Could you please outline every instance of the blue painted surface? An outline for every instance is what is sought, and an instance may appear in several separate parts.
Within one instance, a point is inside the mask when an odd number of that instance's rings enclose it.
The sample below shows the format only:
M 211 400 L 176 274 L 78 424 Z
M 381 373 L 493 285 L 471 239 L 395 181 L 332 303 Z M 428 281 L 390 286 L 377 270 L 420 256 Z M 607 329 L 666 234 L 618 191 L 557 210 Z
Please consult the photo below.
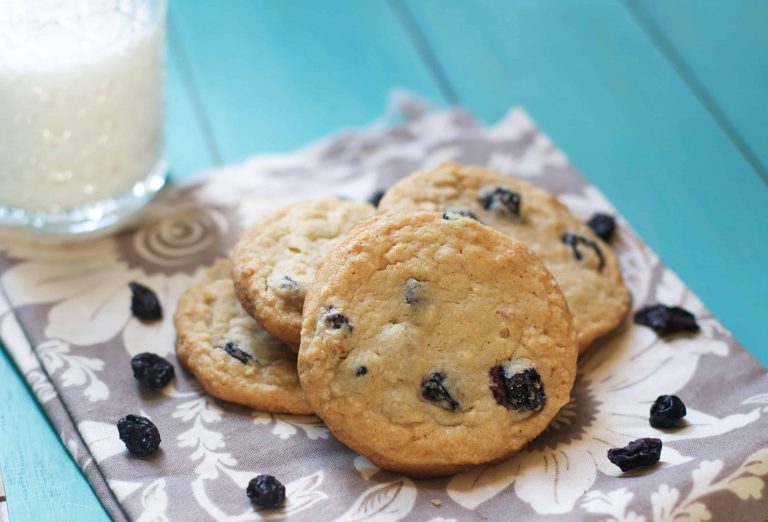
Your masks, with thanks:
M 459 101 L 490 122 L 512 104 L 522 104 L 584 173 L 603 190 L 655 250 L 667 261 L 747 347 L 766 363 L 768 350 L 757 335 L 767 310 L 768 280 L 761 269 L 768 252 L 768 192 L 753 168 L 626 5 L 610 2 L 464 1 L 362 2 L 347 0 L 327 2 L 227 1 L 184 0 L 172 3 L 168 79 L 168 153 L 174 180 L 221 162 L 233 162 L 258 152 L 292 149 L 341 127 L 365 124 L 383 112 L 387 93 L 394 87 L 407 87 L 442 104 L 454 92 Z M 766 152 L 765 59 L 768 55 L 763 4 L 698 3 L 689 2 L 642 2 L 657 24 L 763 162 Z M 13 521 L 56 520 L 66 511 L 73 520 L 104 520 L 108 518 L 3 351 L 0 360 L 0 457 Z M 731 80 L 717 71 L 734 71 Z
M 599 187 L 661 258 L 686 281 L 727 328 L 764 363 L 768 361 L 768 351 L 759 328 L 767 313 L 768 278 L 764 269 L 768 253 L 768 188 L 628 11 L 618 2 L 593 2 L 587 10 L 582 2 L 516 2 L 478 1 L 469 13 L 462 1 L 420 0 L 406 3 L 422 32 L 435 50 L 437 58 L 462 103 L 490 122 L 500 117 L 511 104 L 521 104 L 595 185 Z M 453 44 L 461 32 L 461 45 Z
M 439 91 L 386 3 L 345 0 L 330 2 L 302 1 L 281 3 L 241 0 L 215 3 L 189 0 L 172 8 L 171 17 L 184 42 L 196 86 L 202 99 L 221 158 L 226 163 L 239 161 L 256 152 L 289 150 L 341 128 L 366 124 L 384 112 L 387 96 L 393 87 L 401 86 L 439 101 Z
M 732 124 L 735 132 L 739 134 L 760 163 L 767 184 L 768 154 L 768 44 L 768 3 L 763 0 L 741 0 L 729 3 L 726 10 L 721 2 L 689 0 L 664 1 L 642 0 L 637 4 L 648 17 L 664 34 L 716 106 Z
M 207 129 L 204 124 L 205 118 L 204 110 L 195 89 L 191 86 L 191 73 L 186 53 L 178 34 L 176 27 L 169 26 L 168 36 L 166 104 L 167 108 L 166 123 L 166 153 L 170 168 L 171 176 L 175 178 L 206 169 L 216 165 L 218 160 Z
M 72 514 L 70 519 L 84 522 L 108 520 L 107 515 L 90 486 L 84 478 L 35 400 L 33 394 L 25 385 L 23 379 L 15 369 L 4 350 L 0 349 L 0 466 L 2 470 L 11 522 L 41 522 L 66 519 L 68 514 Z

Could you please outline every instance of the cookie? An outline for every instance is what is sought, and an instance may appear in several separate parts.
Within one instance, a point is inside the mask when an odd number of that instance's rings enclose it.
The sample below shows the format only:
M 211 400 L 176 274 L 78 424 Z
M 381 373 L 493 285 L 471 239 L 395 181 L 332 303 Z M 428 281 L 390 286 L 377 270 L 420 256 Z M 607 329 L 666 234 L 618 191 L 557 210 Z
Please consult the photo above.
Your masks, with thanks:
M 466 212 L 470 214 L 482 223 L 524 243 L 539 256 L 560 285 L 572 313 L 580 350 L 585 350 L 596 338 L 613 330 L 626 315 L 629 305 L 629 294 L 624 284 L 617 259 L 611 248 L 599 238 L 550 193 L 518 178 L 498 173 L 479 167 L 447 163 L 432 170 L 412 174 L 392 186 L 381 200 L 379 207 L 382 212 L 398 212 L 411 209 Z
M 238 296 L 245 310 L 259 321 L 267 331 L 297 349 L 300 341 L 303 302 L 307 288 L 313 280 L 316 268 L 334 241 L 354 227 L 359 222 L 374 215 L 376 211 L 370 204 L 332 198 L 299 201 L 260 218 L 243 236 L 234 248 L 232 256 L 233 278 Z
M 311 414 L 312 410 L 305 399 L 299 383 L 296 366 L 296 354 L 288 347 L 265 331 L 258 323 L 243 310 L 235 294 L 230 273 L 229 260 L 220 260 L 198 281 L 189 288 L 180 298 L 174 318 L 177 333 L 176 350 L 178 358 L 195 376 L 212 396 L 260 410 L 278 413 Z
M 308 402 L 338 438 L 382 468 L 417 476 L 438 476 L 455 473 L 472 465 L 505 459 L 543 431 L 561 407 L 568 402 L 576 371 L 577 347 L 570 314 L 560 288 L 538 258 L 525 245 L 460 214 L 418 212 L 376 217 L 359 225 L 327 254 L 307 295 L 298 369 Z

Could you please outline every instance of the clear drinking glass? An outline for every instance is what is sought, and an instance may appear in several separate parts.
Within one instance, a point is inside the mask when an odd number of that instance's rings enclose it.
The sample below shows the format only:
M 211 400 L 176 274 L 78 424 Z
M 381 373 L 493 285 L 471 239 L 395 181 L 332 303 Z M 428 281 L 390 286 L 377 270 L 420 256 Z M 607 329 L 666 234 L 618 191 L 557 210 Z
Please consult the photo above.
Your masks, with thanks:
M 47 234 L 72 234 L 89 232 L 111 226 L 146 203 L 164 185 L 167 168 L 163 156 L 165 41 L 166 0 L 0 0 L 0 227 L 28 227 Z

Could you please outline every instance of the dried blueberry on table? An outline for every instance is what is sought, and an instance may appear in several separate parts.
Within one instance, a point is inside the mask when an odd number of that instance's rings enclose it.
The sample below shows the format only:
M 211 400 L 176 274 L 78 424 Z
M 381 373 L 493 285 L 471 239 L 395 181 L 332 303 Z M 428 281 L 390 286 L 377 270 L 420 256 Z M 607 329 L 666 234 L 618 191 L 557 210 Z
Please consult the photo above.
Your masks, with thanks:
M 405 302 L 408 304 L 414 304 L 418 303 L 421 299 L 421 290 L 424 286 L 423 283 L 414 278 L 407 278 L 405 285 Z
M 326 308 L 325 317 L 325 322 L 327 326 L 333 330 L 338 330 L 345 326 L 352 330 L 353 328 L 350 324 L 348 318 L 339 312 L 334 306 L 330 306 Z
M 454 400 L 444 385 L 445 375 L 440 372 L 433 372 L 423 378 L 421 385 L 422 389 L 422 397 L 434 403 L 441 408 L 451 411 L 459 410 L 460 404 Z
M 238 347 L 234 342 L 228 341 L 222 348 L 225 352 L 242 363 L 247 364 L 252 358 L 252 356 Z
M 130 453 L 138 455 L 148 455 L 154 453 L 159 447 L 161 440 L 159 432 L 154 423 L 145 417 L 130 414 L 120 419 L 117 424 L 119 437 L 125 444 Z
M 470 218 L 476 221 L 479 221 L 478 217 L 470 210 L 455 210 L 451 211 L 447 211 L 443 213 L 443 219 L 451 221 L 459 219 L 462 217 Z
M 501 187 L 497 187 L 492 191 L 480 196 L 479 200 L 482 207 L 486 210 L 494 210 L 498 208 L 504 208 L 516 217 L 520 217 L 521 201 L 520 194 Z
M 378 206 L 385 193 L 385 191 L 383 190 L 378 190 L 372 194 L 368 199 L 368 202 L 375 207 L 379 207 Z
M 167 385 L 170 380 L 175 376 L 175 368 L 164 358 L 152 353 L 141 353 L 134 356 L 131 360 L 131 364 L 134 377 L 144 385 L 154 389 L 160 389 Z
M 276 507 L 282 504 L 285 500 L 285 487 L 274 477 L 270 475 L 259 475 L 249 481 L 246 491 L 248 497 L 257 506 L 269 508 Z
M 132 292 L 131 307 L 132 314 L 137 318 L 144 321 L 157 320 L 162 319 L 162 308 L 156 294 L 149 288 L 136 282 L 130 282 L 129 286 Z
M 672 307 L 660 304 L 644 307 L 634 314 L 634 322 L 637 324 L 650 327 L 660 336 L 683 332 L 695 332 L 699 330 L 699 326 L 693 314 L 682 308 L 674 306 Z
M 539 374 L 533 367 L 522 367 L 518 364 L 512 363 L 505 365 L 498 365 L 490 369 L 491 384 L 490 388 L 497 403 L 509 409 L 538 412 L 546 405 L 546 395 L 543 383 Z
M 642 438 L 631 442 L 625 448 L 617 448 L 609 449 L 607 453 L 608 458 L 611 462 L 619 467 L 624 472 L 638 468 L 652 466 L 659 462 L 662 446 L 662 441 L 657 438 Z
M 649 421 L 651 426 L 655 428 L 669 428 L 676 427 L 681 419 L 686 415 L 686 407 L 680 398 L 674 395 L 661 395 L 655 401 L 650 410 L 650 417 Z
M 362 376 L 366 375 L 368 371 L 366 366 L 361 366 L 355 369 L 355 376 Z
M 576 260 L 581 261 L 583 257 L 578 245 L 583 245 L 593 250 L 599 261 L 598 267 L 598 271 L 602 271 L 605 265 L 605 260 L 602 252 L 599 246 L 596 242 L 582 236 L 571 233 L 566 233 L 561 237 L 562 242 L 571 247 Z
M 595 234 L 608 244 L 610 242 L 614 233 L 616 224 L 613 216 L 601 213 L 596 213 L 587 221 L 587 225 L 592 229 Z

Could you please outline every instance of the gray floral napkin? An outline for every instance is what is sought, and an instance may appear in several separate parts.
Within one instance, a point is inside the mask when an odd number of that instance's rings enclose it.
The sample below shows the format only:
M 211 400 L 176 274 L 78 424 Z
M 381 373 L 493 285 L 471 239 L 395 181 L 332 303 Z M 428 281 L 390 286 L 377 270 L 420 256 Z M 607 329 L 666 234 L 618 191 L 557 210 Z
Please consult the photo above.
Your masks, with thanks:
M 0 522 L 8 522 L 9 518 L 8 515 L 7 502 L 6 498 L 2 474 L 0 471 Z
M 172 188 L 155 201 L 138 227 L 120 234 L 75 245 L 44 245 L 0 239 L 0 286 L 7 302 L 0 304 L 0 336 L 107 510 L 115 519 L 247 521 L 261 519 L 380 521 L 521 520 L 642 522 L 697 520 L 763 521 L 768 513 L 768 372 L 744 350 L 673 273 L 665 267 L 622 220 L 614 244 L 636 307 L 655 302 L 683 306 L 696 314 L 703 330 L 695 335 L 659 339 L 651 330 L 626 322 L 618 331 L 594 345 L 582 358 L 573 397 L 545 433 L 512 459 L 439 480 L 416 480 L 380 470 L 335 440 L 317 418 L 263 413 L 211 399 L 179 365 L 176 381 L 161 392 L 143 391 L 131 375 L 129 358 L 147 350 L 175 359 L 172 314 L 179 295 L 215 258 L 226 254 L 243 229 L 264 213 L 297 198 L 330 194 L 362 199 L 414 170 L 450 160 L 481 164 L 528 179 L 553 191 L 579 216 L 615 211 L 597 189 L 586 182 L 521 109 L 512 109 L 497 125 L 485 127 L 458 108 L 419 114 L 418 105 L 409 122 L 391 128 L 381 125 L 335 135 L 288 155 L 259 156 L 239 165 L 206 173 L 190 183 Z M 152 458 L 131 458 L 118 438 L 114 422 L 129 412 L 152 417 L 163 436 L 161 451 Z M 624 474 L 606 460 L 606 450 L 649 435 L 664 440 L 661 463 L 655 469 Z M 260 473 L 273 474 L 286 484 L 288 501 L 280 511 L 259 511 L 250 506 L 243 490 L 249 479 Z M 657 395 L 675 393 L 689 406 L 686 427 L 663 433 L 648 426 L 648 408 Z M 157 290 L 164 307 L 164 321 L 148 326 L 130 317 L 128 282 L 136 280 Z

